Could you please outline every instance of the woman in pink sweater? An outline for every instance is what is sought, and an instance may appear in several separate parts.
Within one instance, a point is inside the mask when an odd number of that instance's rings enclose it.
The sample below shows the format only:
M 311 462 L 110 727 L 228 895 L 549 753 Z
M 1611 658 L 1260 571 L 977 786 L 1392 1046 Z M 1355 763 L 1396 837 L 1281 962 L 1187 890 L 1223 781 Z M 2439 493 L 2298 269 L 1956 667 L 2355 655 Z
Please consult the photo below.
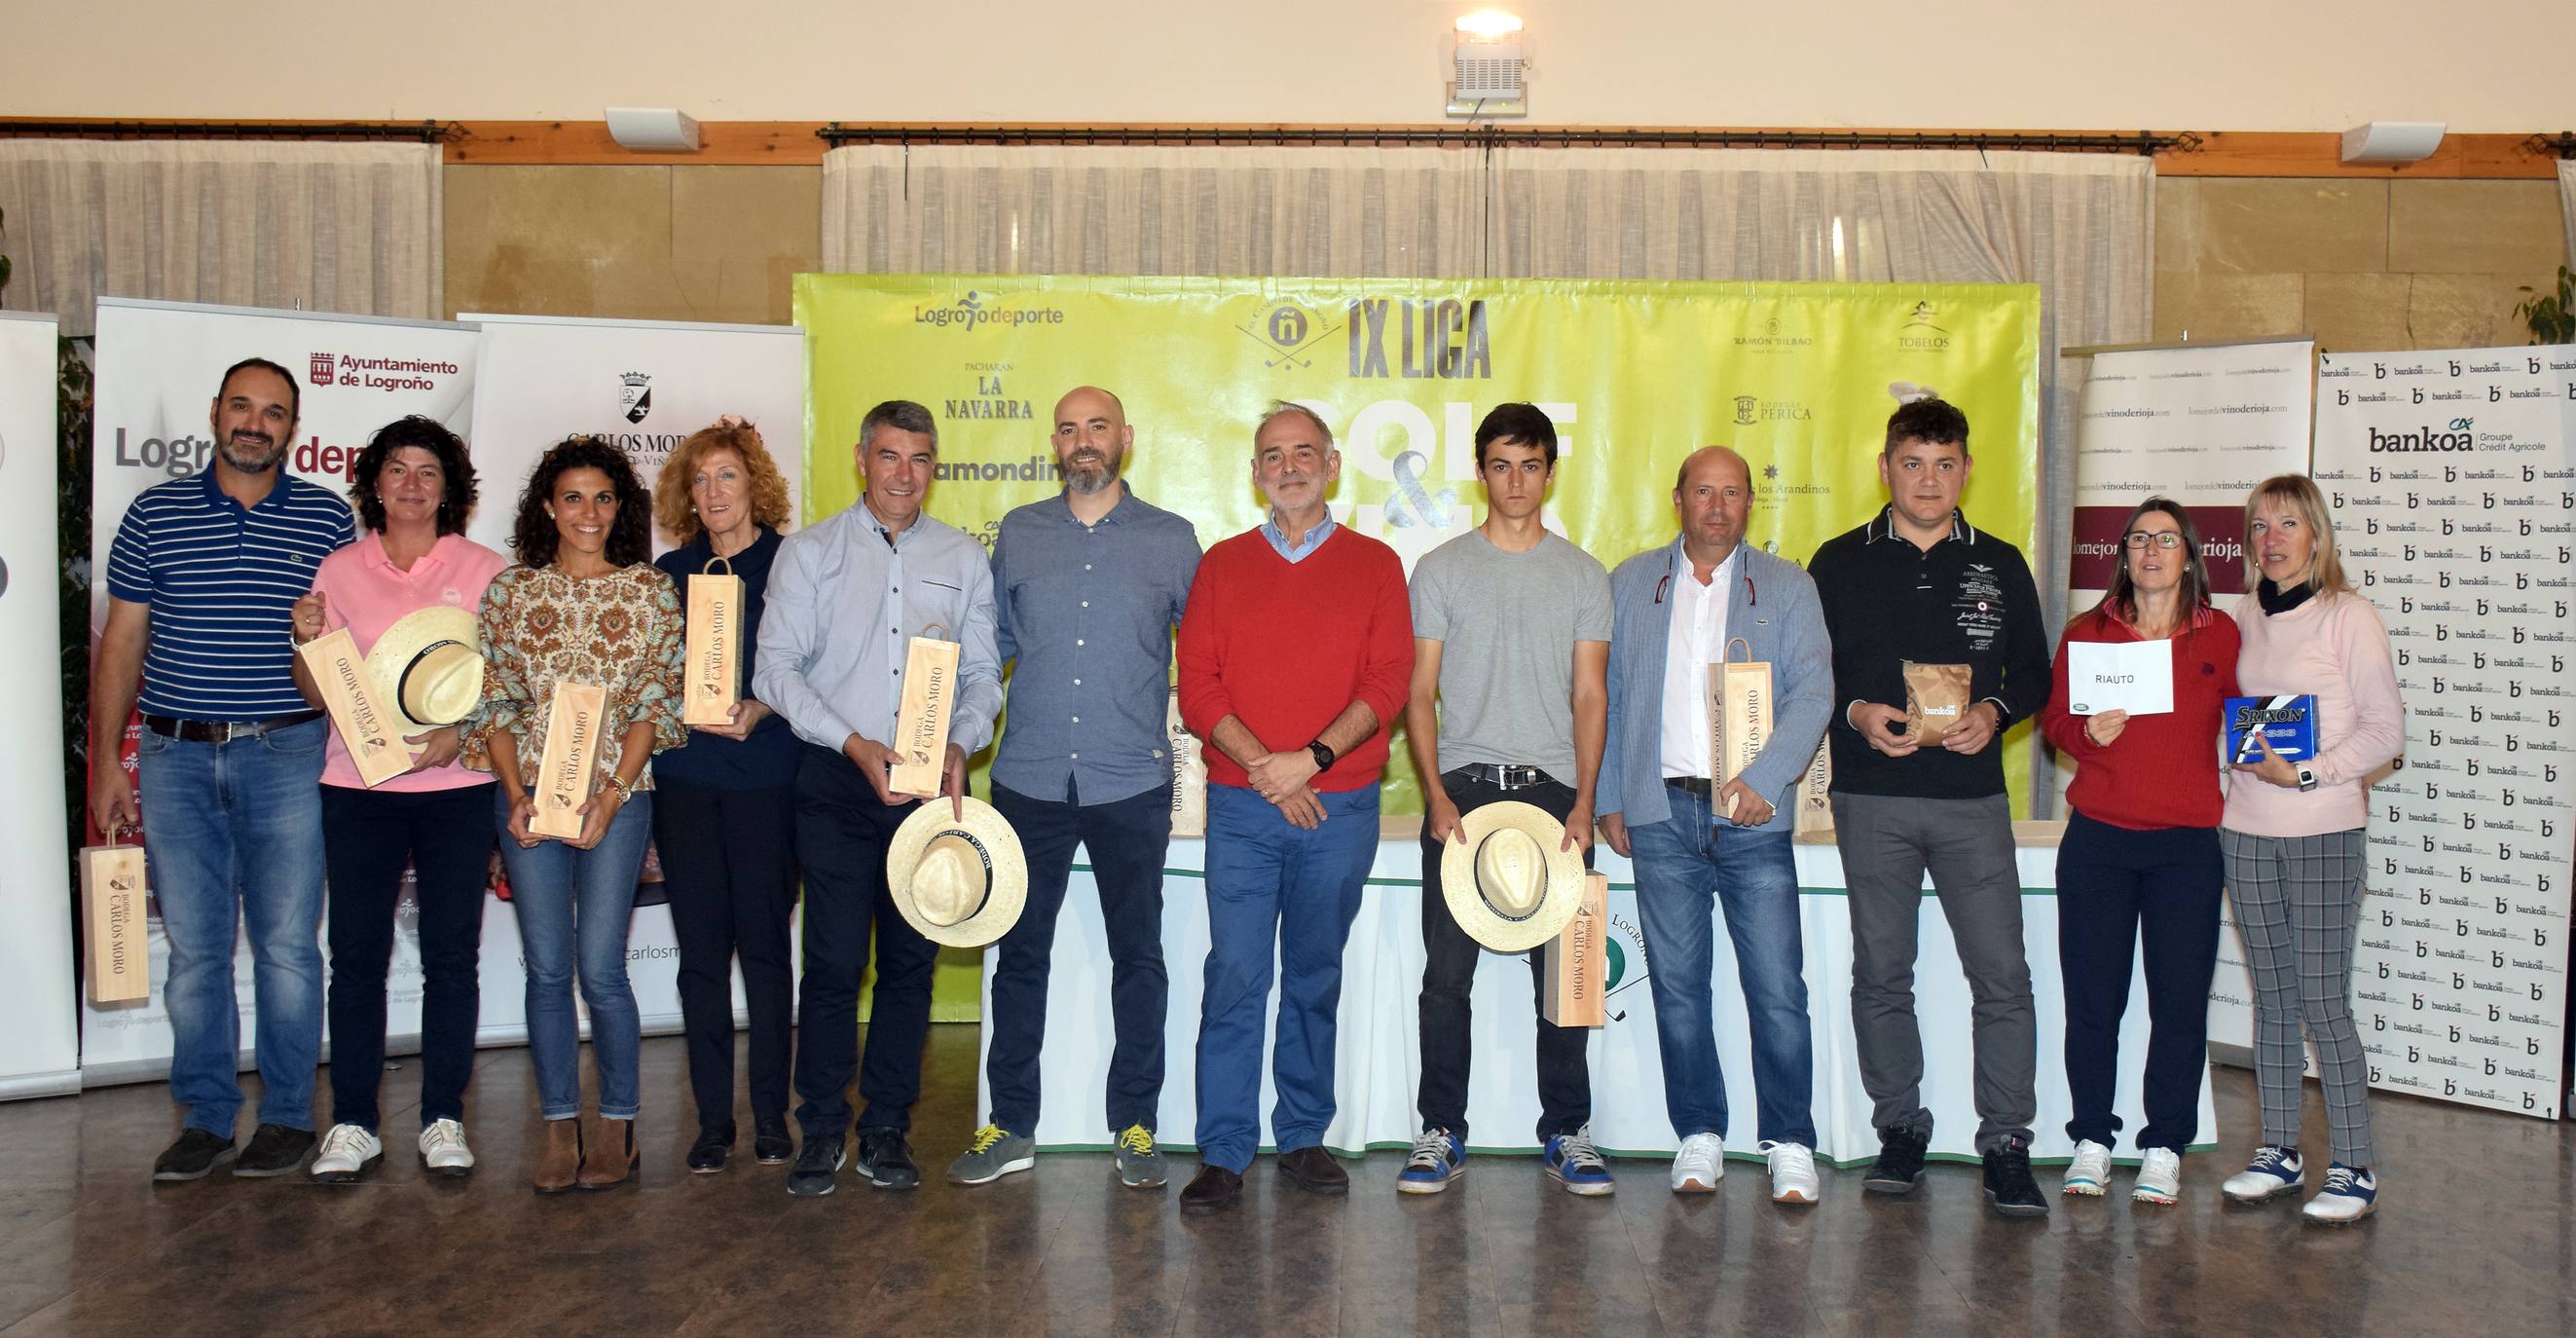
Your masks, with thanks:
M 2242 692 L 2252 696 L 2314 695 L 2317 751 L 2313 759 L 2284 760 L 2265 742 L 2260 762 L 2231 767 L 2220 836 L 2228 881 L 2255 988 L 2255 1057 L 2263 1116 L 2262 1140 L 2247 1170 L 2225 1181 L 2224 1192 L 2242 1203 L 2294 1191 L 2305 1183 L 2298 1139 L 2302 1094 L 2302 1020 L 2317 1050 L 2334 1156 L 2321 1190 L 2304 1208 L 2309 1220 L 2349 1223 L 2373 1212 L 2377 1188 L 2366 1105 L 2367 1063 L 2350 1007 L 2353 955 L 2366 868 L 2364 838 L 2370 776 L 2397 756 L 2404 744 L 2403 716 L 2386 629 L 2377 610 L 2344 578 L 2322 496 L 2307 477 L 2283 474 L 2258 485 L 2247 504 L 2248 562 L 2260 577 L 2256 592 L 2233 610 L 2243 639 L 2237 672 Z

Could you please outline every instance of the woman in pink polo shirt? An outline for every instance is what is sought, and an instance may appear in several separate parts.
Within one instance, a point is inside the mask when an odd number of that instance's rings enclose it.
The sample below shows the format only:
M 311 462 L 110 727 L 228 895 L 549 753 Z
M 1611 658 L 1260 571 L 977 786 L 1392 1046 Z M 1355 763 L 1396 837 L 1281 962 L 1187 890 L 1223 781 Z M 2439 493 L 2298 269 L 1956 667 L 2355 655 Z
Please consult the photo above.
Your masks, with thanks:
M 2285 760 L 2264 743 L 2260 761 L 2231 766 L 2220 835 L 2229 886 L 2252 974 L 2255 998 L 2255 1057 L 2262 1112 L 2262 1139 L 2247 1169 L 2222 1185 L 2229 1198 L 2250 1203 L 2297 1190 L 2306 1180 L 2298 1139 L 2302 1098 L 2302 1022 L 2316 1048 L 2333 1155 L 2319 1192 L 2303 1209 L 2309 1220 L 2347 1223 L 2373 1212 L 2377 1189 L 2367 1099 L 2367 1061 L 2351 1009 L 2351 976 L 2364 878 L 2369 776 L 2397 756 L 2404 744 L 2403 713 L 2387 631 L 2377 610 L 2343 576 L 2324 500 L 2308 477 L 2282 474 L 2258 485 L 2246 504 L 2248 562 L 2261 581 L 2233 610 L 2243 638 L 2237 676 L 2244 695 L 2314 696 L 2316 756 Z
M 378 1096 L 385 1046 L 387 980 L 405 866 L 415 877 L 419 958 L 424 972 L 420 1156 L 431 1175 L 462 1176 L 475 1165 L 463 1128 L 463 1095 L 472 1071 L 479 1006 L 479 943 L 488 873 L 497 838 L 489 777 L 458 762 L 464 719 L 406 736 L 419 753 L 409 771 L 368 788 L 336 730 L 329 738 L 321 788 L 328 899 L 329 984 L 327 1001 L 333 1117 L 311 1170 L 317 1181 L 361 1180 L 382 1160 Z M 436 420 L 411 415 L 379 429 L 352 467 L 351 495 L 362 524 L 361 537 L 321 561 L 313 589 L 294 608 L 293 635 L 299 644 L 346 627 L 364 655 L 408 617 L 423 609 L 461 609 L 470 643 L 471 616 L 506 559 L 462 535 L 477 489 L 464 442 Z M 394 639 L 405 663 L 370 662 L 371 675 L 395 708 L 451 696 L 471 708 L 480 694 L 424 692 L 429 675 L 454 672 L 467 658 L 408 635 L 416 620 Z M 300 656 L 293 667 L 298 687 L 318 706 L 321 700 Z

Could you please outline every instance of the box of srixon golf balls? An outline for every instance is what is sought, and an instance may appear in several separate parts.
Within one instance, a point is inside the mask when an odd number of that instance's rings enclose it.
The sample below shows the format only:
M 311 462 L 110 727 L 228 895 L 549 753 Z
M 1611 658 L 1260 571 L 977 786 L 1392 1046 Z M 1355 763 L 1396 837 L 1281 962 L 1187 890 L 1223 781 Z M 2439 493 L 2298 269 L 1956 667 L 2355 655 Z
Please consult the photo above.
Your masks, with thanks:
M 2268 740 L 2273 751 L 2285 760 L 2298 761 L 2314 758 L 2317 750 L 2316 699 L 2313 695 L 2280 695 L 2257 697 L 2230 697 L 2225 701 L 2223 725 L 2228 763 L 2253 765 L 2264 760 L 2260 739 Z

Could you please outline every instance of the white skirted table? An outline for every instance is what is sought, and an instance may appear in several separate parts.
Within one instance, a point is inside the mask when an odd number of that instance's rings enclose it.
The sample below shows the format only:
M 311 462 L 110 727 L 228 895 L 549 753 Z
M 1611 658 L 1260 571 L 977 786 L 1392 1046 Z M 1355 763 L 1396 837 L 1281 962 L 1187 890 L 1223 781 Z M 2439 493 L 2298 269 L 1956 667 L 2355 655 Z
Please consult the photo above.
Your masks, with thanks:
M 1345 954 L 1336 1066 L 1338 1111 L 1324 1142 L 1338 1152 L 1409 1146 L 1416 1131 L 1417 999 L 1422 970 L 1420 852 L 1413 818 L 1388 818 Z M 1038 1143 L 1048 1149 L 1106 1149 L 1104 1086 L 1112 1035 L 1108 949 L 1090 871 L 1077 864 L 1058 930 L 1049 995 Z M 1596 864 L 1608 876 L 1612 953 L 1608 1023 L 1592 1037 L 1593 1135 L 1608 1155 L 1668 1156 L 1678 1142 L 1667 1120 L 1648 973 L 1630 863 L 1601 845 Z M 1851 935 L 1839 855 L 1830 843 L 1794 846 L 1802 897 L 1805 972 L 1814 1027 L 1814 1115 L 1822 1157 L 1839 1165 L 1867 1162 L 1878 1147 L 1860 1077 L 1850 1014 Z M 1477 1151 L 1534 1151 L 1538 1108 L 1530 973 L 1518 958 L 1487 953 L 1474 992 L 1469 1118 Z M 1915 988 L 1925 1047 L 1924 1104 L 1935 1113 L 1934 1156 L 1975 1157 L 1968 989 L 1944 918 L 1926 886 Z M 1195 1050 L 1208 932 L 1202 877 L 1204 841 L 1174 840 L 1165 879 L 1164 944 L 1171 984 L 1165 1080 L 1157 1132 L 1168 1147 L 1188 1148 L 1195 1124 Z M 2070 1156 L 2054 877 L 2059 823 L 2016 823 L 2026 950 L 2032 971 L 2038 1032 L 2038 1106 L 2033 1153 L 2042 1160 Z M 1715 933 L 1715 1018 L 1731 1118 L 1729 1154 L 1754 1156 L 1756 1109 L 1749 1041 L 1732 951 L 1721 922 Z M 2132 1002 L 2120 1033 L 2121 1077 L 2116 1109 L 2127 1132 L 2143 1127 L 2138 1084 L 2148 1033 L 2142 968 L 2133 964 Z M 2199 1147 L 2217 1140 L 2211 1098 L 2203 1083 Z M 1265 1151 L 1271 1093 L 1265 1065 L 1262 1111 Z

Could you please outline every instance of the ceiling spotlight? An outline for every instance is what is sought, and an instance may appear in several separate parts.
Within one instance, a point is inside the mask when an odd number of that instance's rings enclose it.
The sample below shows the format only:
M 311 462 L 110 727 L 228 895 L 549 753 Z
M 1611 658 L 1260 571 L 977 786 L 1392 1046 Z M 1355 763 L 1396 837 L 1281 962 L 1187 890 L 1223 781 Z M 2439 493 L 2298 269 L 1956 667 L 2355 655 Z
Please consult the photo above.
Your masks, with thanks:
M 1527 116 L 1523 22 L 1518 16 L 1494 10 L 1482 10 L 1454 20 L 1452 77 L 1447 86 L 1447 114 L 1454 117 Z

